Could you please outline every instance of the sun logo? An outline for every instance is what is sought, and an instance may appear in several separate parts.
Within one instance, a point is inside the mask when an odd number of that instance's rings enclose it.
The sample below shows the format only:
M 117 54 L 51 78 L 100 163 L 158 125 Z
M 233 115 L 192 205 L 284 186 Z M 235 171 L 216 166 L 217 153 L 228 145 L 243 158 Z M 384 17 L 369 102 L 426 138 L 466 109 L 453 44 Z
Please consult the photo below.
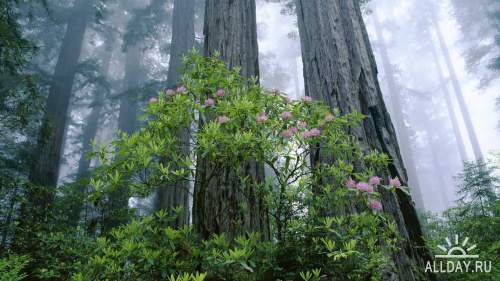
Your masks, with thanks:
M 471 245 L 471 246 L 467 248 L 466 249 L 469 238 L 467 237 L 463 240 L 461 244 L 459 244 L 459 236 L 455 234 L 454 239 L 455 237 L 453 245 L 448 237 L 445 239 L 447 244 L 448 248 L 444 246 L 440 245 L 437 246 L 439 249 L 446 253 L 445 255 L 437 255 L 434 257 L 439 258 L 477 258 L 480 256 L 478 255 L 473 255 L 469 254 L 469 252 L 475 249 L 476 245 Z

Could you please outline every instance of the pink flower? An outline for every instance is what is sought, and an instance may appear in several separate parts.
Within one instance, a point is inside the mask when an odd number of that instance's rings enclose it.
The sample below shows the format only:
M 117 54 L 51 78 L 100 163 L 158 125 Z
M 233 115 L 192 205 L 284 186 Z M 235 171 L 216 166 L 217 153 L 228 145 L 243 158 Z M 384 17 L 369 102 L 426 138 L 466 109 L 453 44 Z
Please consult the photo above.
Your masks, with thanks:
M 217 121 L 219 124 L 223 124 L 229 122 L 230 120 L 230 118 L 226 116 L 219 116 L 218 118 L 217 116 Z
M 286 111 L 282 113 L 281 114 L 280 116 L 284 119 L 289 119 L 293 118 L 293 117 L 292 113 L 291 113 L 287 111 Z
M 376 211 L 382 211 L 383 207 L 381 202 L 378 200 L 369 200 L 369 208 Z
M 320 131 L 318 128 L 313 128 L 310 130 L 306 131 L 302 134 L 302 138 L 306 139 L 307 138 L 319 136 L 321 132 Z
M 186 87 L 182 85 L 183 86 L 179 86 L 176 91 L 179 93 L 185 93 L 187 92 L 187 88 Z
M 225 95 L 225 91 L 223 89 L 219 89 L 218 91 L 217 89 L 216 96 L 220 97 L 223 97 Z
M 302 129 L 305 129 L 307 127 L 307 123 L 303 121 L 298 121 L 297 124 L 298 127 Z
M 374 191 L 373 186 L 372 186 L 367 183 L 363 182 L 358 182 L 360 183 L 357 183 L 356 187 L 358 190 L 366 192 L 371 193 Z
M 292 137 L 294 133 L 292 130 L 288 129 L 286 130 L 285 130 L 281 132 L 281 136 L 286 139 L 288 139 Z
M 262 113 L 258 113 L 256 117 L 256 121 L 259 125 L 260 124 L 268 120 L 268 116 L 263 112 Z
M 298 129 L 297 128 L 292 126 L 292 128 L 291 126 L 288 130 L 295 134 L 296 132 L 297 134 Z
M 368 183 L 373 186 L 379 185 L 381 181 L 381 179 L 377 176 L 373 176 L 369 179 Z
M 153 97 L 149 99 L 149 104 L 157 103 L 158 101 L 159 100 L 155 97 Z
M 165 90 L 165 93 L 166 97 L 170 97 L 174 95 L 175 94 L 174 90 L 170 89 L 166 89 L 168 90 Z
M 399 179 L 397 178 L 399 177 L 394 177 L 396 178 L 389 179 L 389 185 L 393 186 L 394 187 L 401 187 L 401 183 Z
M 209 98 L 205 100 L 204 105 L 206 107 L 210 107 L 215 105 L 215 101 L 213 99 Z
M 346 181 L 345 186 L 348 188 L 355 189 L 356 187 L 356 181 L 354 181 L 351 177 L 350 179 Z
M 329 114 L 325 116 L 324 121 L 326 122 L 330 122 L 334 121 L 335 117 L 331 114 Z
M 302 100 L 305 102 L 311 102 L 312 100 L 313 99 L 309 96 L 306 96 L 302 97 Z

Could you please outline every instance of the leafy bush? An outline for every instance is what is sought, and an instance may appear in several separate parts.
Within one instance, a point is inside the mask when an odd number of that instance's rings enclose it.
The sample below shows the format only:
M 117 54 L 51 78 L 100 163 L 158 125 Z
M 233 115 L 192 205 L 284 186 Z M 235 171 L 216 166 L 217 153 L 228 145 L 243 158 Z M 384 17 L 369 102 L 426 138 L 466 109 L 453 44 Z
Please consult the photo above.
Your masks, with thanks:
M 91 179 L 92 192 L 91 199 L 104 215 L 109 208 L 113 194 L 124 193 L 134 197 L 145 197 L 152 193 L 155 188 L 173 180 L 195 178 L 194 158 L 203 157 L 217 168 L 230 167 L 240 177 L 243 185 L 253 185 L 240 170 L 241 164 L 251 159 L 264 163 L 273 173 L 264 183 L 254 186 L 265 200 L 270 220 L 271 240 L 267 241 L 258 233 L 245 233 L 232 239 L 219 232 L 207 240 L 201 239 L 196 230 L 188 225 L 176 230 L 168 225 L 174 218 L 169 212 L 161 212 L 139 219 L 112 231 L 109 237 L 100 237 L 95 252 L 74 276 L 74 280 L 227 280 L 341 280 L 382 280 L 394 270 L 390 255 L 398 239 L 396 225 L 383 213 L 378 191 L 383 188 L 393 192 L 397 188 L 404 190 L 397 179 L 393 179 L 385 186 L 375 174 L 384 172 L 389 158 L 375 152 L 364 155 L 353 137 L 347 133 L 363 119 L 362 115 L 354 113 L 343 116 L 308 98 L 298 101 L 291 101 L 276 91 L 268 92 L 250 80 L 244 79 L 235 70 L 228 70 L 221 61 L 192 54 L 186 61 L 186 72 L 183 78 L 184 85 L 175 90 L 168 90 L 151 99 L 144 118 L 148 122 L 145 127 L 130 136 L 123 134 L 109 147 L 101 147 L 94 154 L 102 164 Z M 185 128 L 191 128 L 189 142 L 191 149 L 188 155 L 181 153 L 184 140 L 179 137 Z M 352 165 L 363 161 L 364 171 L 356 171 Z M 318 157 L 329 157 L 326 161 L 314 162 Z M 245 212 L 248 206 L 241 206 L 241 212 Z M 101 229 L 106 229 L 104 218 Z M 184 211 L 177 208 L 175 214 Z
M 22 280 L 27 277 L 25 273 L 22 272 L 24 267 L 26 266 L 30 259 L 26 256 L 21 256 L 11 255 L 0 259 L 0 281 L 18 281 Z

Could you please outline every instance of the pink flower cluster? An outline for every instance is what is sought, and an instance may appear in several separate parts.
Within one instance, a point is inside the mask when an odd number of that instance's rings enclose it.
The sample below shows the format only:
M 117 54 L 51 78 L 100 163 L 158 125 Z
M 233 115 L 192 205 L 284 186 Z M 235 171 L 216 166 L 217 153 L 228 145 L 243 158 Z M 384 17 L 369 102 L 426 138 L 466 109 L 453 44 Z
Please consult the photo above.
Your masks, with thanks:
M 230 121 L 230 118 L 226 116 L 218 116 L 216 120 L 218 124 L 219 123 L 220 124 L 224 124 Z
M 307 123 L 303 121 L 298 121 L 297 124 L 298 127 L 302 129 L 305 129 L 307 127 Z
M 346 181 L 345 186 L 352 189 L 357 189 L 364 192 L 370 193 L 374 192 L 374 186 L 376 186 L 380 184 L 381 183 L 381 179 L 377 176 L 373 176 L 367 181 L 369 182 L 360 182 L 356 183 L 351 177 L 350 179 Z
M 291 112 L 286 111 L 284 112 L 283 112 L 280 114 L 281 118 L 285 119 L 285 120 L 293 118 L 293 116 Z
M 377 176 L 373 176 L 369 179 L 368 183 L 371 185 L 375 185 L 375 186 L 380 184 L 381 183 L 381 179 Z
M 259 124 L 263 123 L 268 120 L 268 115 L 267 117 L 266 113 L 262 112 L 256 115 L 256 120 L 257 124 Z
M 292 137 L 296 132 L 297 134 L 298 129 L 295 127 L 291 127 L 286 130 L 282 131 L 281 134 L 282 137 L 287 139 Z
M 381 184 L 381 178 L 377 176 L 373 176 L 369 178 L 368 182 L 357 182 L 350 178 L 345 182 L 345 187 L 352 189 L 356 189 L 365 192 L 370 193 L 374 193 L 374 187 Z M 375 211 L 383 211 L 383 206 L 380 200 L 373 199 L 369 199 L 368 206 L 371 209 Z M 389 185 L 397 188 L 401 187 L 401 181 L 396 177 L 394 178 L 389 178 Z
M 355 182 L 352 178 L 348 178 L 350 179 L 346 181 L 345 186 L 348 188 L 355 189 L 356 187 L 356 180 Z
M 225 91 L 223 89 L 219 89 L 218 91 L 217 89 L 216 96 L 221 97 L 225 96 Z
M 303 98 L 302 96 L 302 100 L 305 102 L 312 102 L 312 97 L 308 96 L 304 96 Z
M 171 89 L 167 89 L 166 91 L 165 89 L 165 94 L 167 98 L 169 97 L 173 97 L 171 96 L 175 95 L 175 91 Z
M 401 183 L 398 177 L 394 177 L 396 178 L 390 178 L 389 181 L 389 185 L 395 187 L 401 187 Z
M 176 93 L 180 93 L 182 94 L 187 93 L 187 88 L 183 85 L 182 85 L 178 87 L 176 91 L 178 92 Z
M 206 107 L 211 107 L 215 105 L 215 101 L 213 99 L 209 98 L 205 100 L 204 105 Z
M 366 193 L 370 193 L 374 192 L 374 190 L 373 186 L 365 182 L 360 182 L 356 184 L 356 188 L 361 191 L 368 192 Z
M 318 128 L 313 128 L 309 130 L 307 130 L 302 134 L 302 138 L 304 138 L 304 139 L 318 136 L 322 133 L 321 132 Z
M 382 211 L 383 209 L 382 203 L 378 200 L 373 199 L 369 200 L 369 208 L 375 211 Z
M 148 103 L 151 104 L 159 102 L 157 101 L 159 100 L 155 97 L 151 97 L 153 98 L 150 98 Z

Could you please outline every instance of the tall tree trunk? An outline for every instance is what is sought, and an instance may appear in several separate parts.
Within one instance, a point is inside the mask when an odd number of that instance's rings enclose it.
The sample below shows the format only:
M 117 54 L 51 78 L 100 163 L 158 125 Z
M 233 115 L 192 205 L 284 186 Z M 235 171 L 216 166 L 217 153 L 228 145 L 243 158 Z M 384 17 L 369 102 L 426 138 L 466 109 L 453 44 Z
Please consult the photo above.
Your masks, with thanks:
M 268 216 L 263 197 L 258 194 L 256 185 L 264 180 L 264 165 L 255 161 L 248 161 L 242 164 L 242 168 L 248 176 L 252 179 L 252 183 L 244 186 L 235 171 L 236 167 L 223 167 L 217 171 L 217 176 L 211 177 L 215 166 L 206 159 L 198 157 L 194 196 L 194 225 L 198 232 L 205 238 L 213 234 L 224 233 L 231 239 L 239 235 L 250 231 L 259 232 L 263 239 L 269 239 Z M 211 56 L 218 52 L 229 68 L 241 67 L 241 74 L 247 77 L 254 76 L 258 77 L 259 71 L 256 26 L 256 9 L 254 0 L 206 0 L 204 31 L 205 38 L 204 51 L 206 56 Z M 241 211 L 241 205 L 247 205 L 247 210 Z
M 131 135 L 137 129 L 138 94 L 143 73 L 141 65 L 141 60 L 142 52 L 139 45 L 128 46 L 126 55 L 125 68 L 125 73 L 123 83 L 123 90 L 120 97 L 120 106 L 118 120 L 118 130 Z M 103 217 L 103 233 L 126 222 L 128 215 L 128 188 L 124 186 L 109 194 L 110 197 L 106 212 Z
M 393 110 L 396 118 L 394 118 L 397 133 L 400 140 L 400 147 L 402 156 L 408 172 L 408 184 L 412 187 L 411 192 L 413 198 L 418 209 L 425 210 L 424 205 L 416 164 L 411 146 L 412 142 L 405 121 L 406 114 L 402 111 L 405 106 L 401 100 L 401 93 L 395 81 L 393 67 L 390 61 L 382 29 L 378 17 L 377 13 L 374 9 L 372 16 L 378 44 L 380 52 L 380 56 L 384 70 Z
M 453 104 L 450 94 L 448 90 L 448 84 L 444 76 L 442 68 L 435 45 L 432 42 L 431 47 L 431 51 L 433 59 L 436 65 L 436 69 L 438 76 L 439 81 L 442 91 L 450 120 L 451 122 L 455 138 L 461 161 L 464 162 L 468 160 L 466 151 L 462 136 L 460 130 L 458 122 Z M 433 40 L 430 37 L 429 40 Z
M 88 178 L 90 174 L 89 173 L 91 159 L 86 156 L 92 148 L 92 142 L 95 138 L 99 127 L 99 120 L 100 122 L 103 107 L 104 99 L 106 89 L 97 85 L 91 105 L 91 111 L 85 121 L 82 134 L 82 148 L 80 158 L 78 162 L 77 180 L 82 180 Z M 81 202 L 72 207 L 71 221 L 78 223 L 84 202 L 83 202 L 86 186 L 84 183 L 79 183 L 78 188 L 76 191 L 77 195 L 81 196 L 82 198 Z M 113 48 L 107 43 L 102 53 L 101 75 L 106 77 L 108 74 L 113 52 Z
M 128 47 L 126 55 L 125 70 L 123 89 L 120 99 L 120 105 L 118 121 L 118 129 L 123 132 L 130 134 L 136 130 L 137 125 L 138 87 L 139 87 L 142 74 L 141 59 L 142 54 L 140 46 L 136 44 Z
M 175 0 L 174 4 L 172 28 L 172 41 L 171 45 L 170 58 L 167 81 L 167 87 L 174 87 L 179 81 L 181 76 L 182 60 L 183 56 L 187 54 L 188 51 L 194 47 L 195 39 L 194 23 L 195 9 L 195 0 Z
M 444 38 L 436 16 L 433 12 L 432 14 L 432 22 L 434 26 L 436 33 L 442 52 L 443 57 L 449 73 L 452 85 L 454 89 L 460 110 L 461 110 L 465 125 L 476 161 L 483 161 L 484 157 L 472 122 L 467 105 L 464 98 L 460 84 L 457 77 L 453 62 L 452 63 L 447 44 Z
M 406 173 L 400 153 L 394 129 L 384 103 L 377 79 L 377 69 L 359 5 L 358 0 L 296 0 L 300 36 L 301 40 L 306 94 L 317 100 L 323 101 L 332 108 L 338 108 L 344 114 L 355 110 L 367 116 L 362 126 L 352 129 L 364 150 L 376 150 L 386 153 L 392 160 L 387 173 L 399 177 L 406 183 Z M 392 255 L 397 268 L 397 277 L 401 280 L 418 280 L 419 275 L 411 270 L 420 268 L 423 272 L 426 261 L 431 260 L 423 239 L 423 234 L 414 205 L 410 197 L 401 191 L 391 192 L 382 191 L 382 199 L 385 211 L 392 215 L 396 222 L 402 239 L 400 246 L 402 250 Z M 333 157 L 324 152 L 318 152 L 318 160 L 328 162 Z M 427 278 L 434 280 L 435 276 L 431 275 Z
M 445 182 L 443 171 L 447 170 L 445 169 L 441 163 L 441 159 L 438 154 L 439 146 L 436 141 L 431 131 L 427 131 L 427 135 L 428 143 L 433 161 L 432 162 L 434 169 L 433 171 L 435 175 L 438 184 L 432 187 L 437 189 L 436 195 L 438 194 L 441 200 L 443 209 L 447 209 L 449 206 L 449 200 L 446 181 Z M 426 120 L 428 125 L 425 127 L 430 128 L 432 127 L 428 122 L 426 118 Z
M 62 44 L 48 96 L 45 113 L 40 131 L 37 148 L 32 163 L 29 179 L 35 185 L 48 187 L 50 189 L 43 191 L 39 190 L 28 193 L 28 201 L 43 219 L 53 200 L 53 190 L 57 184 L 59 173 L 59 169 L 69 104 L 70 99 L 77 66 L 81 51 L 86 28 L 92 16 L 93 1 L 79 0 L 74 5 L 74 15 L 70 16 L 65 35 Z
M 172 39 L 167 84 L 169 88 L 175 87 L 179 81 L 181 75 L 182 59 L 194 45 L 195 37 L 194 27 L 195 5 L 195 0 L 175 0 L 173 15 Z M 172 225 L 176 227 L 189 223 L 190 212 L 189 207 L 189 180 L 178 180 L 159 188 L 155 194 L 154 205 L 155 210 L 162 210 L 170 211 L 175 207 L 182 206 L 183 210 Z M 189 155 L 189 128 L 181 130 L 177 137 L 180 143 L 181 155 Z

